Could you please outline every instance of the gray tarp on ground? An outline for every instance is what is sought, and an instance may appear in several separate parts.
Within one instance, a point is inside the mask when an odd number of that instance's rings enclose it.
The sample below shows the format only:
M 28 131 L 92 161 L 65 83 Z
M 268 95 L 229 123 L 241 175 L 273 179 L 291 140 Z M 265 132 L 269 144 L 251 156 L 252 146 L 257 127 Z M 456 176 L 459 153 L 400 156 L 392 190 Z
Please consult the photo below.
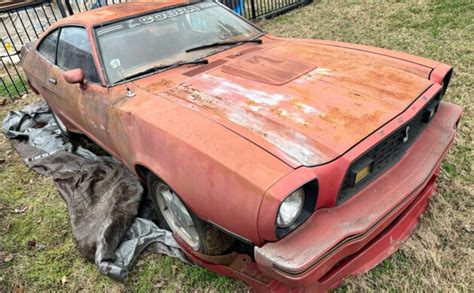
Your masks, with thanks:
M 13 111 L 8 114 L 3 123 L 3 131 L 28 166 L 42 175 L 52 176 L 59 192 L 67 205 L 73 234 L 78 248 L 85 257 L 95 262 L 100 272 L 121 281 L 130 270 L 136 258 L 144 248 L 151 244 L 151 251 L 176 257 L 186 261 L 182 251 L 170 232 L 159 228 L 151 220 L 150 206 L 143 205 L 143 189 L 137 178 L 122 164 L 85 138 L 78 139 L 74 144 L 62 136 L 45 102 L 40 102 L 26 107 L 20 111 Z

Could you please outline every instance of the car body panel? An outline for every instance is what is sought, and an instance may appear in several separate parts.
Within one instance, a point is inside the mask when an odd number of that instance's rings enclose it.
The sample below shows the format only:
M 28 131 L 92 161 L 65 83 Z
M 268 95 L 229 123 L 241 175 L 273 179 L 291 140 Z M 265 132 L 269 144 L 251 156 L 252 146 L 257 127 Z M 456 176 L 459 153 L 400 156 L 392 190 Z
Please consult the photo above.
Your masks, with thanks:
M 330 208 L 318 209 L 311 218 L 290 235 L 275 243 L 269 243 L 260 248 L 256 248 L 256 262 L 268 268 L 269 261 L 275 270 L 286 273 L 296 279 L 300 279 L 311 270 L 317 271 L 317 279 L 321 278 L 339 261 L 353 252 L 359 250 L 386 227 L 411 204 L 425 187 L 454 139 L 457 125 L 462 112 L 461 108 L 451 104 L 441 103 L 437 115 L 402 159 L 382 176 L 374 180 L 361 192 L 361 196 L 355 196 L 343 204 Z
M 261 247 L 255 247 L 255 261 L 247 260 L 242 255 L 230 256 L 225 262 L 197 254 L 185 246 L 185 252 L 193 261 L 215 272 L 244 280 L 258 292 L 325 292 L 336 287 L 349 275 L 359 275 L 371 269 L 395 252 L 414 230 L 422 214 L 428 206 L 429 200 L 435 191 L 435 184 L 439 173 L 441 162 L 454 140 L 456 131 L 462 111 L 461 107 L 442 102 L 436 117 L 400 162 L 359 193 L 358 196 L 340 206 L 319 210 L 292 234 L 277 242 L 271 242 Z M 287 269 L 298 268 L 293 275 L 281 270 L 278 264 Z M 323 256 L 319 262 L 317 262 L 318 256 Z
M 221 58 L 226 62 L 187 81 L 183 81 L 165 92 L 159 88 L 154 90 L 152 82 L 145 80 L 134 81 L 139 86 L 159 95 L 185 101 L 201 112 L 250 140 L 295 167 L 321 165 L 337 158 L 357 143 L 402 112 L 434 83 L 427 79 L 386 64 L 381 61 L 364 58 L 364 54 L 357 51 L 292 41 L 278 42 L 266 41 L 259 49 L 235 59 Z M 289 64 L 293 62 L 307 66 L 294 66 L 291 73 L 282 75 L 283 84 L 268 84 L 278 79 L 279 70 L 274 64 Z M 257 75 L 253 75 L 251 63 L 261 69 Z M 151 77 L 157 82 L 163 82 L 156 77 Z M 248 65 L 249 70 L 243 70 Z
M 137 93 L 137 98 L 127 99 L 109 111 L 115 114 L 110 116 L 108 127 L 112 140 L 121 154 L 125 154 L 122 159 L 131 170 L 137 165 L 143 166 L 154 173 L 171 186 L 193 212 L 204 220 L 212 222 L 254 243 L 260 243 L 256 220 L 263 195 L 268 187 L 272 185 L 282 176 L 291 171 L 290 167 L 250 142 L 242 139 L 238 136 L 208 119 L 204 119 L 200 114 L 165 99 L 147 95 L 138 88 L 131 88 Z M 218 209 L 220 212 L 210 213 L 209 211 Z
M 265 199 L 262 203 L 261 209 L 268 212 L 259 214 L 259 224 L 262 238 L 273 241 L 277 240 L 274 234 L 271 230 L 274 224 L 273 214 L 277 212 L 281 201 L 284 197 L 285 191 L 292 182 L 298 182 L 307 178 L 318 178 L 319 184 L 319 190 L 316 210 L 333 207 L 337 205 L 336 199 L 345 176 L 346 172 L 349 168 L 351 163 L 373 146 L 378 144 L 396 130 L 403 126 L 406 122 L 411 120 L 441 89 L 440 85 L 436 84 L 428 90 L 404 112 L 369 136 L 360 143 L 356 145 L 339 158 L 334 161 L 324 165 L 315 167 L 300 167 L 293 172 L 282 178 L 266 192 Z M 353 197 L 363 196 L 364 192 L 359 192 Z
M 107 143 L 110 139 L 109 133 L 106 131 L 107 115 L 104 115 L 108 108 L 114 98 L 108 95 L 109 89 L 99 84 L 91 83 L 87 83 L 87 88 L 83 91 L 78 84 L 68 84 L 63 77 L 64 70 L 55 65 L 50 63 L 40 54 L 35 50 L 42 40 L 41 38 L 23 59 L 22 64 L 23 68 L 27 74 L 30 84 L 45 98 L 48 103 L 66 125 L 68 129 L 74 132 L 85 133 L 104 148 L 110 153 L 119 158 L 121 157 L 112 144 Z M 46 36 L 57 28 L 53 28 L 45 33 Z M 49 81 L 54 79 L 55 83 Z M 90 39 L 93 36 L 89 34 Z M 91 116 L 96 119 L 90 119 Z

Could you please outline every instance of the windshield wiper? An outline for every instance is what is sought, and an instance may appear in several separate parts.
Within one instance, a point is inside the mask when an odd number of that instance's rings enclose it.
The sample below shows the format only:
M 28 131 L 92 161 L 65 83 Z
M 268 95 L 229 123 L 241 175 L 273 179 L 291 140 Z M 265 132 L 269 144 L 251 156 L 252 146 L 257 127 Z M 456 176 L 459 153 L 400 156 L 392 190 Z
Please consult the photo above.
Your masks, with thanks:
M 253 43 L 262 44 L 262 40 L 260 39 L 248 39 L 250 40 L 232 41 L 228 41 L 218 42 L 210 44 L 203 45 L 195 47 L 188 49 L 185 51 L 186 53 L 203 49 L 205 49 L 219 46 L 234 45 L 246 43 Z
M 185 65 L 202 64 L 209 64 L 209 63 L 208 59 L 197 59 L 199 60 L 189 61 L 182 61 L 175 63 L 167 65 L 163 65 L 155 66 L 140 72 L 133 74 L 115 82 L 115 83 L 119 83 L 125 81 L 144 75 L 162 70 L 174 68 Z

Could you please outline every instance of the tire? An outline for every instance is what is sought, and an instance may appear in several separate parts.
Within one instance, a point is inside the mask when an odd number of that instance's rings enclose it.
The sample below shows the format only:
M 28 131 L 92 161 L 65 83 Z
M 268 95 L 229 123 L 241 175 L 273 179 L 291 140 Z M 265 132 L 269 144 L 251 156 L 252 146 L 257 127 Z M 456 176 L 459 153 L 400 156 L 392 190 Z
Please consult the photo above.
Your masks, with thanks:
M 197 252 L 208 255 L 221 255 L 229 251 L 233 246 L 234 242 L 234 238 L 222 232 L 212 225 L 199 219 L 192 211 L 188 209 L 180 199 L 167 184 L 162 181 L 150 171 L 147 176 L 147 185 L 148 189 L 160 227 L 175 233 L 190 247 Z M 168 196 L 168 200 L 164 199 Z

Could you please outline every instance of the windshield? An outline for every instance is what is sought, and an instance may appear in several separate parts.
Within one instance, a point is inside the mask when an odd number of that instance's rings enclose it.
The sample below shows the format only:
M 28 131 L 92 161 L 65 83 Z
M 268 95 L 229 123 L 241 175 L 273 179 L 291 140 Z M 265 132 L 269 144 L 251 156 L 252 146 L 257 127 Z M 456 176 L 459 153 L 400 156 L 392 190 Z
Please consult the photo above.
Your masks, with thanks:
M 194 48 L 219 42 L 229 42 L 252 39 L 260 36 L 262 32 L 234 14 L 216 3 L 204 2 L 156 12 L 103 26 L 96 28 L 96 34 L 109 83 L 113 84 L 153 67 L 181 62 L 191 61 L 202 58 L 217 50 L 223 50 L 229 46 L 210 47 L 186 53 L 187 49 Z

